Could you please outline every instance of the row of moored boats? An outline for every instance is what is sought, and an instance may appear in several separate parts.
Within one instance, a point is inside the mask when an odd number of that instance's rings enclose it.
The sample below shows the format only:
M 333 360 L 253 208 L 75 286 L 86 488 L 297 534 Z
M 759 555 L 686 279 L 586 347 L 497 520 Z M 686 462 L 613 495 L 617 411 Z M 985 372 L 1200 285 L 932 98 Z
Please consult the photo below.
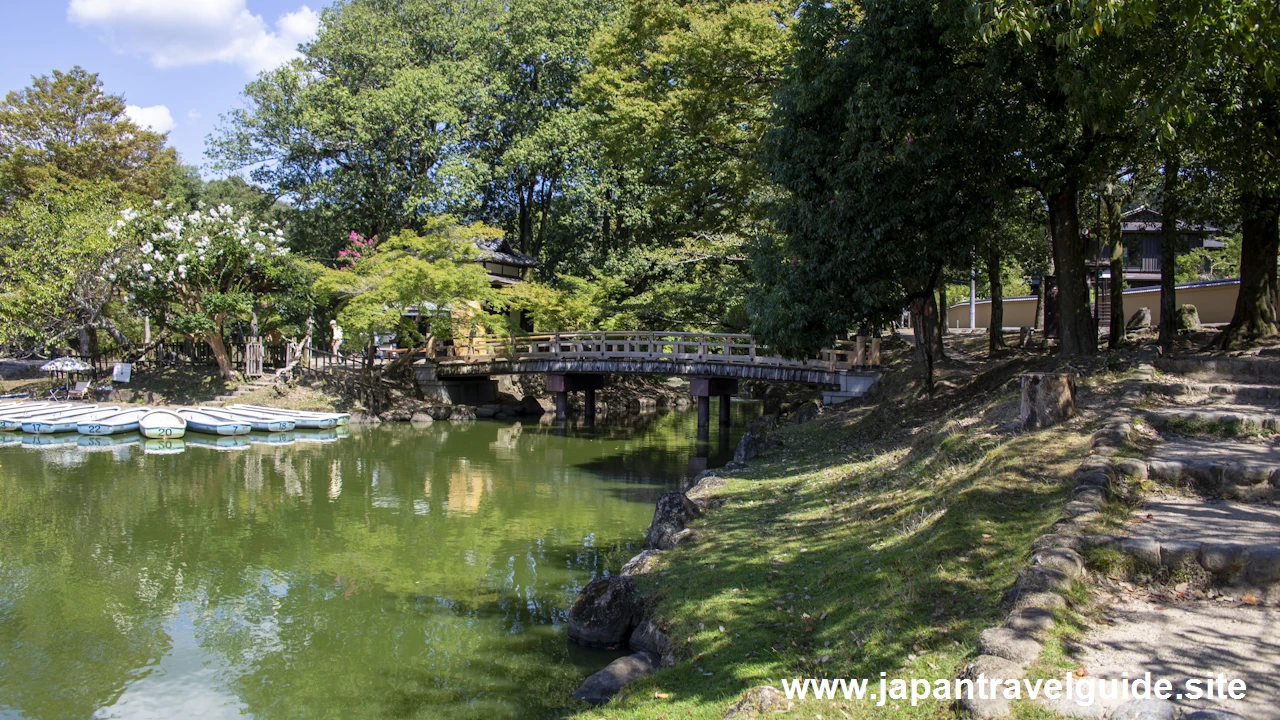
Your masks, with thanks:
M 224 437 L 245 435 L 253 431 L 272 433 L 288 432 L 296 429 L 324 430 L 346 425 L 350 414 L 287 410 L 251 405 L 233 405 L 223 408 L 200 407 L 158 408 L 16 400 L 0 402 L 0 431 L 20 431 L 32 434 L 78 433 L 91 436 L 106 436 L 136 432 L 150 439 L 174 439 L 183 437 L 188 431 Z

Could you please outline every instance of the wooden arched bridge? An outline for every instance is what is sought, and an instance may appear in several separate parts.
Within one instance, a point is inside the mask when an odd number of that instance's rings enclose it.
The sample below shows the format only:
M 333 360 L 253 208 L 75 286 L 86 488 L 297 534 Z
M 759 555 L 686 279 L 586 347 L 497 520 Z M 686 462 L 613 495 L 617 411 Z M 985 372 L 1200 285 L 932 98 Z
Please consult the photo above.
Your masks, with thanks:
M 721 424 L 728 425 L 728 397 L 736 393 L 740 379 L 811 385 L 823 388 L 826 401 L 833 404 L 864 394 L 880 375 L 879 340 L 859 338 L 822 351 L 815 358 L 798 360 L 783 357 L 744 334 L 655 332 L 574 332 L 523 336 L 500 341 L 481 339 L 460 343 L 447 355 L 416 367 L 420 385 L 454 396 L 461 382 L 489 379 L 493 375 L 541 373 L 547 375 L 547 389 L 557 395 L 557 416 L 564 416 L 569 391 L 584 391 L 586 417 L 594 417 L 595 391 L 601 388 L 606 374 L 676 375 L 689 377 L 691 393 L 698 398 L 700 427 L 708 426 L 710 396 L 721 396 Z

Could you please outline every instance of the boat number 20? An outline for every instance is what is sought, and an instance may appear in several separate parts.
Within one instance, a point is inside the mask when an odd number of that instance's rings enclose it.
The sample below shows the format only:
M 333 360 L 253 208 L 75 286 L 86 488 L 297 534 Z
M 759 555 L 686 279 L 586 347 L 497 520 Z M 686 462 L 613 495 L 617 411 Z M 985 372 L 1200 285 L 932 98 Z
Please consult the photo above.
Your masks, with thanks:
M 173 428 L 165 427 L 160 428 L 156 428 L 156 432 L 159 436 L 164 437 L 170 437 L 173 433 Z

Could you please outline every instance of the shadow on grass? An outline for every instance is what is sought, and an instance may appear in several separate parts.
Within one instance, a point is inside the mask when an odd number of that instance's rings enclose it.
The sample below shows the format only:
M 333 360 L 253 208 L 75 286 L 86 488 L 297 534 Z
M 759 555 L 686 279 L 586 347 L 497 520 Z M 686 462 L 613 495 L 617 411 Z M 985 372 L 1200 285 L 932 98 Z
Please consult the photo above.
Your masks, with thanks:
M 1011 402 L 1012 390 L 917 402 L 892 397 L 870 412 L 832 413 L 818 423 L 782 430 L 782 442 L 722 491 L 729 506 L 710 513 L 696 526 L 705 539 L 701 544 L 669 552 L 659 572 L 639 579 L 657 601 L 658 614 L 670 623 L 670 635 L 681 653 L 677 665 L 627 687 L 626 697 L 583 718 L 719 717 L 746 687 L 797 677 L 865 677 L 876 683 L 882 670 L 892 677 L 951 678 L 972 653 L 977 633 L 1001 619 L 1000 597 L 1025 562 L 1033 539 L 1058 518 L 1067 495 L 1071 470 L 1088 449 L 1088 435 L 1074 425 L 1033 433 L 1007 436 L 982 420 L 993 407 Z M 852 717 L 934 717 L 947 710 L 933 703 L 914 708 L 844 700 L 813 705 L 812 711 Z M 1008 383 L 991 376 L 996 388 Z

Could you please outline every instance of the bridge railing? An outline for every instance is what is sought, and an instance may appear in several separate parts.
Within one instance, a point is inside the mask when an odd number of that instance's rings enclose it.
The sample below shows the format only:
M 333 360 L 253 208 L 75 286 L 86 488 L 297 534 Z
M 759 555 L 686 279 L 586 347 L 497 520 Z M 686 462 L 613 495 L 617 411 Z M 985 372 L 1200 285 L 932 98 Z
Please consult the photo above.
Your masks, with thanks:
M 851 342 L 838 342 L 837 347 L 824 349 L 813 359 L 786 359 L 746 334 L 670 332 L 612 332 L 596 331 L 529 335 L 497 340 L 476 339 L 451 349 L 449 355 L 438 360 L 444 364 L 527 359 L 600 359 L 671 360 L 699 361 L 747 365 L 763 365 L 839 371 L 867 365 L 868 358 L 859 356 L 859 346 Z

